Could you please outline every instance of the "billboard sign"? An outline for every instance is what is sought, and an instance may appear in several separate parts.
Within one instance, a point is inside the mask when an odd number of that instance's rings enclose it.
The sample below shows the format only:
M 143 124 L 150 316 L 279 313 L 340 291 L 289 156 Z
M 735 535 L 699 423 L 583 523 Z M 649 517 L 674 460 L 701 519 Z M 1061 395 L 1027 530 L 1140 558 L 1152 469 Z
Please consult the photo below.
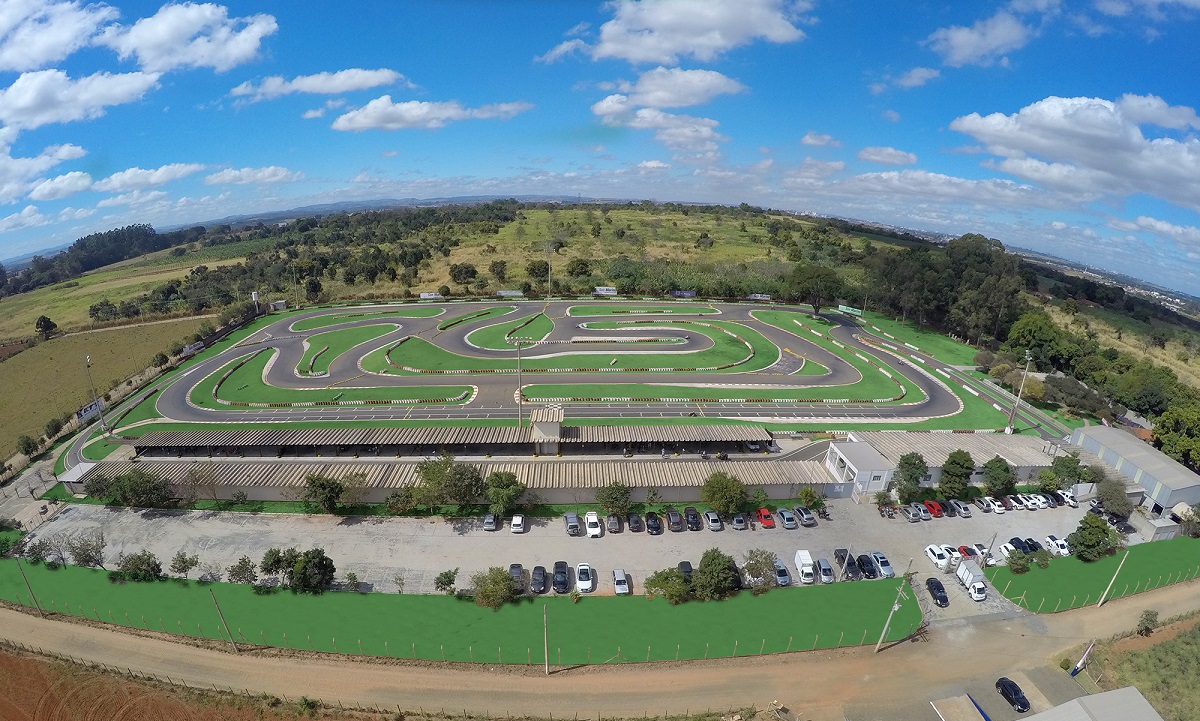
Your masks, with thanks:
M 770 301 L 772 296 L 765 294 L 755 293 L 747 296 L 747 300 L 758 301 Z
M 76 418 L 81 422 L 85 421 L 93 417 L 99 413 L 101 409 L 101 401 L 94 401 L 94 402 L 84 406 L 75 412 Z
M 520 290 L 501 290 L 496 292 L 496 296 L 501 297 L 523 297 L 523 292 Z
M 696 297 L 696 291 L 690 291 L 677 290 L 669 292 L 672 297 L 681 298 L 689 298 Z
M 420 299 L 425 300 L 438 300 L 443 299 L 443 296 L 439 293 L 422 292 L 420 295 Z
M 864 310 L 844 305 L 838 305 L 838 311 L 848 314 L 861 317 L 863 315 L 863 311 Z
M 617 296 L 617 291 L 615 287 L 606 287 L 598 286 L 594 288 L 594 295 L 607 296 Z

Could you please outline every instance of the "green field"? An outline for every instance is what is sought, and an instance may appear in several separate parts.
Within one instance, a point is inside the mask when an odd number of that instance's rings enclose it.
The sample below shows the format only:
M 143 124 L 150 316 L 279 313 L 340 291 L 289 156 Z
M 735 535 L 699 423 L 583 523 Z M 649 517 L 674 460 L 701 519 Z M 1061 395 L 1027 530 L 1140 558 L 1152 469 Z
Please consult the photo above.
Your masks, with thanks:
M 409 308 L 403 308 L 386 311 L 377 311 L 350 313 L 337 313 L 313 317 L 294 322 L 290 329 L 297 332 L 301 332 L 343 323 L 365 320 L 387 320 L 393 318 L 429 318 L 438 316 L 444 311 L 439 308 L 423 306 L 416 306 Z
M 524 339 L 541 340 L 553 330 L 553 322 L 542 313 L 538 312 L 484 327 L 471 332 L 466 339 L 468 343 L 483 349 L 513 351 L 516 346 L 508 342 L 509 334 Z
M 1013 574 L 1007 567 L 999 566 L 986 571 L 994 588 L 1006 597 L 1035 612 L 1054 612 L 1096 603 L 1113 577 L 1124 553 L 1119 553 L 1088 564 L 1073 556 L 1054 559 L 1046 570 L 1032 564 L 1027 574 Z M 1168 541 L 1138 544 L 1129 548 L 1129 556 L 1112 586 L 1109 598 L 1114 599 L 1200 576 L 1200 540 L 1182 537 Z
M 571 306 L 567 312 L 567 316 L 574 317 L 616 316 L 647 314 L 704 315 L 712 315 L 720 313 L 716 309 L 703 305 L 688 303 L 689 304 L 659 305 L 621 304 L 616 306 L 610 305 L 589 305 Z
M 326 375 L 333 360 L 357 346 L 397 330 L 396 325 L 383 324 L 349 328 L 312 335 L 307 339 L 305 352 L 297 367 L 300 374 Z
M 879 313 L 868 311 L 861 320 L 865 322 L 868 331 L 874 332 L 870 326 L 876 326 L 884 333 L 889 333 L 900 343 L 909 343 L 916 346 L 923 352 L 942 362 L 951 365 L 974 366 L 974 357 L 978 350 L 967 344 L 956 341 L 936 331 L 917 327 L 915 322 L 902 323 L 898 320 L 892 319 Z
M 683 386 L 662 384 L 607 383 L 603 384 L 549 384 L 527 385 L 524 392 L 526 398 L 532 400 L 556 398 L 628 398 L 658 400 L 663 398 L 680 399 L 769 399 L 794 400 L 800 399 L 821 400 L 832 398 L 843 399 L 853 386 L 766 388 L 706 387 Z
M 496 317 L 508 314 L 517 310 L 516 306 L 496 306 L 482 310 L 476 310 L 469 313 L 457 315 L 444 321 L 437 326 L 437 330 L 442 331 L 448 330 L 458 325 L 469 322 L 478 322 L 489 318 Z
M 215 594 L 235 640 L 284 647 L 353 654 L 442 660 L 505 663 L 542 662 L 543 607 L 548 608 L 550 663 L 578 664 L 605 662 L 715 658 L 855 645 L 877 641 L 900 580 L 781 589 L 756 597 L 745 592 L 725 602 L 691 603 L 671 607 L 663 599 L 587 597 L 577 604 L 565 597 L 528 598 L 493 612 L 452 596 L 335 592 L 314 596 L 285 592 L 257 596 L 250 586 L 173 582 L 113 584 L 104 571 L 67 567 L 51 571 L 42 566 L 26 566 L 30 584 L 41 605 L 46 609 L 123 625 L 219 640 L 223 631 L 208 590 Z M 0 598 L 32 606 L 14 560 L 0 561 Z M 921 623 L 918 604 L 908 601 L 894 617 L 887 638 L 898 641 Z

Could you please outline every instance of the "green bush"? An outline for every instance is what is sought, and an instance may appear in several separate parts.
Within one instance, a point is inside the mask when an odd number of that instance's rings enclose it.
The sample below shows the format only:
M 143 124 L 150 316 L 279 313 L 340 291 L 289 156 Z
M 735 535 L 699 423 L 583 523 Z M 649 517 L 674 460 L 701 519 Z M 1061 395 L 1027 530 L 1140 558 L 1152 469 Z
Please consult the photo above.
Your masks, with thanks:
M 1009 556 L 1007 560 L 1007 564 L 1011 572 L 1018 575 L 1029 571 L 1030 556 L 1018 550 L 1014 550 Z
M 1040 568 L 1045 569 L 1049 567 L 1052 556 L 1048 550 L 1044 549 L 1039 549 L 1032 554 L 1032 559 Z

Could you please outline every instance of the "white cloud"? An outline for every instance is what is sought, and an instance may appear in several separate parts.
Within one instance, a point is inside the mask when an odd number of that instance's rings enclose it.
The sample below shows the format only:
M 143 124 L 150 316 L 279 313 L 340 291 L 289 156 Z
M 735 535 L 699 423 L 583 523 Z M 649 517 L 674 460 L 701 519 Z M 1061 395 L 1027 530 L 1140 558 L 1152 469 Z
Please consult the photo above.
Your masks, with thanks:
M 719 95 L 745 92 L 746 87 L 737 81 L 718 72 L 707 70 L 685 70 L 661 66 L 640 75 L 636 84 L 622 83 L 618 85 L 622 93 L 626 93 L 630 104 L 643 107 L 664 108 L 691 106 L 706 103 Z
M 509 119 L 533 108 L 531 104 L 523 102 L 512 102 L 486 105 L 475 108 L 466 108 L 456 101 L 435 102 L 417 101 L 393 102 L 390 95 L 385 95 L 371 101 L 365 106 L 348 112 L 335 119 L 331 127 L 336 130 L 357 131 L 372 129 L 394 130 L 416 128 L 435 129 L 453 122 L 469 119 Z
M 403 75 L 396 71 L 384 68 L 373 70 L 353 68 L 330 73 L 325 72 L 304 76 L 298 76 L 289 81 L 281 76 L 273 76 L 265 78 L 256 84 L 248 80 L 230 90 L 230 96 L 245 98 L 250 102 L 272 99 L 293 93 L 320 94 L 331 95 L 373 88 L 381 86 L 399 84 L 409 88 L 414 87 Z
M 637 167 L 646 170 L 665 170 L 671 168 L 670 164 L 657 160 L 646 160 L 638 163 Z
M 322 107 L 312 109 L 305 111 L 302 115 L 302 119 L 316 119 L 324 116 L 328 110 L 336 109 L 345 105 L 346 101 L 342 99 L 332 99 L 327 101 Z
M 134 190 L 134 191 L 116 196 L 103 199 L 97 203 L 97 207 L 112 207 L 126 205 L 142 205 L 160 200 L 166 197 L 165 191 L 155 190 Z
M 302 178 L 302 173 L 290 171 L 285 168 L 277 166 L 268 166 L 259 168 L 225 169 L 209 175 L 204 178 L 205 184 L 233 184 L 237 185 L 260 184 L 269 184 L 293 182 Z
M 40 226 L 50 222 L 48 218 L 40 213 L 36 206 L 29 205 L 20 211 L 9 215 L 0 219 L 0 232 L 7 232 Z
M 900 121 L 901 117 L 899 113 L 893 109 L 887 109 L 882 113 L 882 117 L 887 121 L 895 123 Z
M 936 201 L 953 204 L 963 204 L 984 208 L 1024 209 L 1033 207 L 1059 209 L 1073 205 L 1073 201 L 1054 193 L 1049 193 L 1034 186 L 1001 179 L 973 180 L 913 169 L 863 174 L 829 184 L 829 191 L 857 198 L 874 197 L 876 201 L 918 198 L 922 203 Z
M 719 123 L 712 119 L 667 113 L 655 108 L 639 108 L 632 111 L 632 104 L 625 95 L 611 95 L 592 106 L 592 112 L 601 118 L 604 123 L 611 126 L 655 131 L 655 139 L 671 149 L 681 153 L 691 154 L 691 160 L 714 160 L 718 153 L 718 143 L 729 139 L 715 131 Z
M 148 170 L 137 167 L 127 169 L 113 174 L 95 183 L 95 190 L 113 192 L 120 192 L 162 185 L 198 172 L 205 168 L 204 164 L 189 163 L 191 164 L 175 163 Z
M 1108 220 L 1108 226 L 1116 230 L 1129 231 L 1146 231 L 1156 235 L 1170 239 L 1185 245 L 1193 245 L 1200 248 L 1200 228 L 1192 226 L 1182 226 L 1166 221 L 1147 216 L 1138 216 L 1133 222 L 1114 218 Z
M 800 142 L 804 145 L 820 147 L 841 147 L 841 142 L 835 139 L 831 135 L 825 134 L 819 134 L 814 131 L 810 130 L 801 138 Z
M 74 208 L 68 207 L 59 211 L 57 218 L 57 222 L 63 222 L 83 219 L 95 214 L 95 210 L 91 208 Z
M 47 147 L 34 157 L 11 157 L 11 145 L 18 135 L 17 129 L 10 127 L 0 127 L 0 203 L 9 203 L 25 195 L 31 182 L 40 177 L 47 171 L 65 161 L 79 158 L 86 154 L 81 147 L 73 145 L 59 145 Z
M 954 67 L 966 65 L 991 65 L 1007 53 L 1024 47 L 1035 34 L 1034 28 L 1025 24 L 1010 12 L 1002 11 L 989 18 L 976 22 L 972 27 L 953 26 L 936 30 L 924 42 L 942 57 L 944 64 Z
M 314 119 L 324 117 L 326 110 L 323 106 L 319 108 L 312 109 L 302 112 L 302 119 Z
M 895 80 L 895 84 L 900 87 L 908 89 L 923 86 L 929 81 L 938 78 L 941 72 L 933 68 L 921 67 L 917 67 L 910 70 Z
M 92 178 L 87 172 L 73 171 L 63 175 L 40 181 L 32 187 L 29 193 L 30 199 L 38 201 L 56 200 L 87 190 L 92 186 Z
M 117 9 L 101 4 L 82 5 L 74 0 L 67 2 L 45 2 L 41 0 L 5 0 L 0 10 L 0 71 L 24 71 L 37 69 L 64 59 L 86 45 L 101 25 L 117 18 Z
M 788 171 L 785 175 L 787 180 L 801 180 L 806 181 L 823 179 L 841 172 L 845 169 L 845 163 L 841 161 L 824 161 L 812 158 L 806 158 L 797 169 Z
M 563 42 L 538 59 L 544 62 L 551 62 L 575 51 L 587 51 L 593 59 L 622 59 L 634 64 L 651 63 L 674 65 L 684 56 L 708 63 L 728 51 L 760 39 L 775 43 L 787 43 L 801 40 L 805 35 L 793 23 L 801 20 L 800 12 L 807 9 L 807 3 L 778 0 L 616 0 L 607 6 L 613 9 L 614 17 L 600 27 L 598 40 L 590 45 L 577 38 Z
M 1094 0 L 1093 5 L 1101 13 L 1114 17 L 1122 17 L 1129 14 L 1132 8 L 1129 3 L 1122 0 Z
M 138 72 L 121 74 L 99 73 L 73 80 L 60 70 L 43 70 L 21 74 L 13 84 L 0 92 L 0 123 L 16 128 L 31 129 L 52 123 L 62 123 L 99 117 L 105 113 L 105 108 L 137 100 L 158 84 L 159 74 Z
M 908 165 L 917 163 L 917 155 L 890 147 L 873 146 L 864 148 L 857 153 L 857 159 L 883 164 L 900 165 Z
M 1190 135 L 1178 140 L 1170 137 L 1146 138 L 1138 123 L 1159 124 L 1165 128 L 1195 127 L 1196 115 L 1190 107 L 1170 106 L 1155 96 L 1125 96 L 1117 101 L 1083 97 L 1071 98 L 1050 97 L 1034 103 L 1013 114 L 969 115 L 952 120 L 949 128 L 970 135 L 986 145 L 988 152 L 1002 158 L 995 166 L 1015 176 L 1067 192 L 1123 196 L 1145 193 L 1194 210 L 1200 210 L 1200 141 Z
M 210 67 L 219 72 L 227 71 L 256 57 L 263 38 L 274 33 L 278 27 L 274 16 L 261 14 L 240 18 L 230 18 L 226 7 L 209 3 L 164 4 L 154 16 L 140 19 L 131 26 L 113 25 L 105 29 L 98 38 L 98 43 L 114 49 L 122 60 L 134 56 L 145 71 L 160 72 L 179 67 Z

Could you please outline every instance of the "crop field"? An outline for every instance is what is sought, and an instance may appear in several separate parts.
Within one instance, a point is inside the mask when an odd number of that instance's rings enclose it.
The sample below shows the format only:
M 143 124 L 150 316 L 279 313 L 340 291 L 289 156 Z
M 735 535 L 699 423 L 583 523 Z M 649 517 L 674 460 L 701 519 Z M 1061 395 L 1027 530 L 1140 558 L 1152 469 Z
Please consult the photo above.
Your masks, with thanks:
M 0 363 L 0 374 L 4 379 L 4 390 L 0 395 L 0 448 L 6 453 L 11 452 L 19 435 L 26 434 L 36 437 L 42 433 L 47 420 L 73 411 L 91 401 L 92 394 L 84 361 L 86 355 L 92 358 L 91 373 L 99 393 L 105 392 L 115 383 L 146 368 L 155 354 L 166 349 L 172 342 L 184 339 L 204 322 L 199 319 L 182 319 L 177 321 L 134 327 L 126 327 L 56 338 L 40 344 Z
M 306 331 L 343 323 L 366 320 L 387 320 L 393 318 L 426 318 L 435 317 L 443 312 L 441 308 L 427 307 L 411 307 L 384 311 L 362 312 L 352 312 L 323 315 L 298 321 L 291 325 L 291 329 L 298 332 Z
M 566 597 L 528 597 L 493 612 L 452 596 L 337 592 L 313 596 L 285 592 L 257 596 L 250 586 L 220 583 L 175 582 L 112 584 L 102 570 L 63 567 L 53 571 L 37 565 L 25 570 L 37 599 L 46 609 L 123 625 L 219 640 L 223 632 L 208 591 L 215 593 L 235 638 L 245 643 L 325 651 L 436 660 L 510 664 L 541 663 L 543 605 L 548 610 L 550 663 L 571 665 L 745 656 L 863 644 L 878 639 L 900 579 L 774 590 L 757 598 L 746 592 L 726 601 L 669 606 L 663 599 L 588 597 L 576 604 Z M 14 561 L 0 561 L 0 598 L 32 606 Z M 904 604 L 893 619 L 887 639 L 900 640 L 921 622 L 918 604 Z
M 508 341 L 509 332 L 515 338 L 541 340 L 553 330 L 553 322 L 542 313 L 538 312 L 480 328 L 467 335 L 467 342 L 482 349 L 512 351 L 517 347 Z
M 397 330 L 397 326 L 390 324 L 381 324 L 356 327 L 316 334 L 307 338 L 305 352 L 296 369 L 302 374 L 325 375 L 331 363 L 337 358 L 355 347 Z

